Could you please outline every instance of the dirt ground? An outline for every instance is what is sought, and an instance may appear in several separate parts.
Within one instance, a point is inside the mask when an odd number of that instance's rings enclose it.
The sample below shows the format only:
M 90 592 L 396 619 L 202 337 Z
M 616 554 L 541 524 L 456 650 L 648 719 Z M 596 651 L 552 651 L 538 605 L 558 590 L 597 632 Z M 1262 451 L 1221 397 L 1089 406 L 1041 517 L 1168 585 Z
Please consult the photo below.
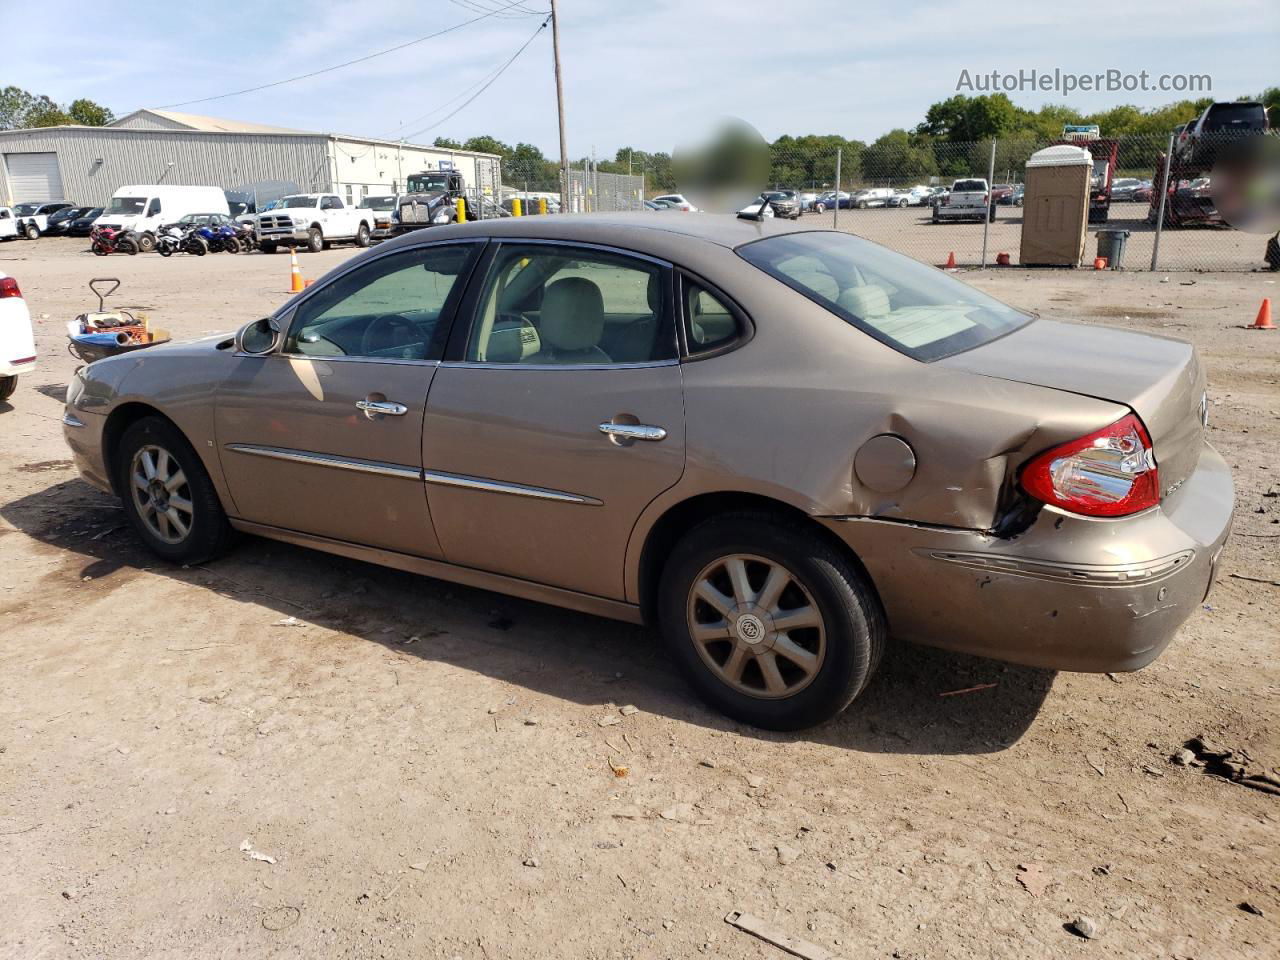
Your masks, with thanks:
M 250 538 L 209 566 L 177 569 L 158 564 L 126 528 L 116 502 L 76 479 L 61 437 L 62 395 L 74 365 L 64 348 L 64 322 L 93 303 L 84 283 L 105 273 L 124 280 L 114 301 L 187 338 L 264 315 L 286 297 L 287 256 L 92 257 L 80 241 L 44 240 L 0 246 L 0 268 L 19 279 L 37 321 L 40 364 L 0 414 L 0 958 L 420 957 L 425 958 L 783 958 L 781 951 L 726 924 L 730 910 L 757 915 L 844 958 L 1275 957 L 1280 935 L 1280 799 L 1169 761 L 1189 737 L 1204 734 L 1280 772 L 1280 498 L 1280 335 L 1240 330 L 1278 286 L 1267 274 L 1176 275 L 1013 270 L 962 275 L 970 283 L 1045 315 L 1192 339 L 1210 370 L 1211 438 L 1235 469 L 1238 517 L 1211 596 L 1159 661 L 1135 675 L 1054 674 L 913 647 L 894 647 L 868 692 L 838 721 L 798 735 L 767 734 L 729 722 L 692 699 L 649 631 Z M 300 258 L 312 278 L 352 254 L 339 250 Z M 1097 924 L 1094 941 L 1063 926 L 1083 915 Z

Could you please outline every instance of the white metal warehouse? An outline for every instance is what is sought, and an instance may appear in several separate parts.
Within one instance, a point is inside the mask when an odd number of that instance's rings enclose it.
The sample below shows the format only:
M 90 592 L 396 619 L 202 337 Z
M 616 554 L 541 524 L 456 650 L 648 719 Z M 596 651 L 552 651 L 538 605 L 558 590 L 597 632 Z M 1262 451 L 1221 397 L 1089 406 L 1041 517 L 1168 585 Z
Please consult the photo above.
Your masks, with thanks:
M 154 183 L 208 185 L 270 199 L 289 192 L 335 192 L 356 205 L 366 196 L 396 192 L 413 173 L 452 168 L 462 172 L 466 188 L 496 195 L 502 180 L 498 156 L 361 137 L 295 130 L 159 110 L 140 109 L 105 127 L 65 126 L 0 131 L 0 204 L 60 200 L 102 206 L 121 185 Z

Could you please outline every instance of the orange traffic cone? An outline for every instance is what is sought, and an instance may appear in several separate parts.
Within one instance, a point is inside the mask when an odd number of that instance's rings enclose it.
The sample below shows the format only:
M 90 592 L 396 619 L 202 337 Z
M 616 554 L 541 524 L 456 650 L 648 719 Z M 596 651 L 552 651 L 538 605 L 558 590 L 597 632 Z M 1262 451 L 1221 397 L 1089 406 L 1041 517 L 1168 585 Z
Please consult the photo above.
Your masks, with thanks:
M 946 269 L 952 269 L 956 268 L 957 264 L 954 251 L 950 251 L 945 266 Z
M 289 292 L 294 293 L 300 292 L 304 289 L 304 285 L 297 258 L 295 248 L 291 248 L 291 286 Z
M 1271 312 L 1271 302 L 1270 298 L 1264 298 L 1254 323 L 1246 329 L 1265 330 L 1277 329 L 1272 321 Z

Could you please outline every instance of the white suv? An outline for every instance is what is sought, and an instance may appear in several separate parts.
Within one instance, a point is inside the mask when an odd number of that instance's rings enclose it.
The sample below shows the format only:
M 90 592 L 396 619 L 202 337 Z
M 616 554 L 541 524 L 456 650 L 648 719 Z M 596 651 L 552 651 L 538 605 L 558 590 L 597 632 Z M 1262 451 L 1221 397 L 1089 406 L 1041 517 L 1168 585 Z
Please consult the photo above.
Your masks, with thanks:
M 16 280 L 0 271 L 0 402 L 6 401 L 16 389 L 18 375 L 34 369 L 37 356 L 29 310 Z

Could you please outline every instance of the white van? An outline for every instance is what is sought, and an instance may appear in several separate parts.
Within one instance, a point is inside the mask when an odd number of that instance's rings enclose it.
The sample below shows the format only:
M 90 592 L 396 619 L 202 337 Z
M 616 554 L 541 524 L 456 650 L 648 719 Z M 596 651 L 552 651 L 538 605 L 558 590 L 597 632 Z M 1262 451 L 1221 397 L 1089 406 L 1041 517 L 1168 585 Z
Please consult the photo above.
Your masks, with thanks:
M 117 189 L 101 215 L 95 223 L 95 227 L 132 230 L 138 234 L 140 251 L 147 252 L 154 249 L 156 232 L 160 225 L 174 223 L 187 214 L 200 213 L 219 213 L 230 216 L 225 193 L 221 188 L 208 186 L 152 185 L 126 185 Z

